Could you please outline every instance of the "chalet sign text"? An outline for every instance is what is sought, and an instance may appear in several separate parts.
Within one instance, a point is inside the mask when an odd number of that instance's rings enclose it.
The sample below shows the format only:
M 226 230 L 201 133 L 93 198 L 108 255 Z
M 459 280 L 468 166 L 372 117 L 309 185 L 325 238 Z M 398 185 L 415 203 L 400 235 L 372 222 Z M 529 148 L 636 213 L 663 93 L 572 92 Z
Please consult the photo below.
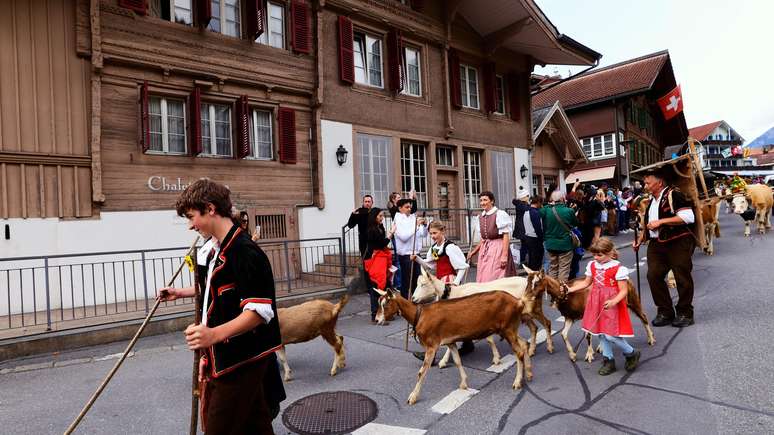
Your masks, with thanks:
M 147 188 L 154 192 L 180 192 L 186 189 L 191 183 L 191 181 L 185 181 L 180 177 L 176 177 L 175 179 L 171 179 L 161 176 L 154 175 L 149 177 L 147 181 Z

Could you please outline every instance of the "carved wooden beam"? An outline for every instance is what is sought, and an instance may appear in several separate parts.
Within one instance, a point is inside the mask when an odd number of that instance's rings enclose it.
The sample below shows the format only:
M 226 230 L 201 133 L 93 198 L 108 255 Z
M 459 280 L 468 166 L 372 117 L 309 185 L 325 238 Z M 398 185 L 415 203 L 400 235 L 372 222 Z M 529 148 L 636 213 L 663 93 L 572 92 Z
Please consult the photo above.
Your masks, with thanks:
M 490 54 L 494 53 L 505 41 L 518 34 L 528 25 L 533 22 L 531 17 L 525 17 L 485 36 L 484 41 L 485 51 Z

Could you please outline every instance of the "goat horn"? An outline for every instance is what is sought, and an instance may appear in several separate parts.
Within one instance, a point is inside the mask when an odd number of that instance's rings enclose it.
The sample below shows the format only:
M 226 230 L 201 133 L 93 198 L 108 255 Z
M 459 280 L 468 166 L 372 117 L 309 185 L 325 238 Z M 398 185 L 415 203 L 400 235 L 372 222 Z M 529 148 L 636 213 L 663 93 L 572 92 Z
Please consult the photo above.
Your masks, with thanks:
M 387 294 L 387 292 L 379 289 L 378 288 L 374 288 L 375 291 L 381 296 L 386 296 Z
M 529 268 L 525 265 L 522 265 L 522 266 L 526 272 L 530 274 L 535 272 Z

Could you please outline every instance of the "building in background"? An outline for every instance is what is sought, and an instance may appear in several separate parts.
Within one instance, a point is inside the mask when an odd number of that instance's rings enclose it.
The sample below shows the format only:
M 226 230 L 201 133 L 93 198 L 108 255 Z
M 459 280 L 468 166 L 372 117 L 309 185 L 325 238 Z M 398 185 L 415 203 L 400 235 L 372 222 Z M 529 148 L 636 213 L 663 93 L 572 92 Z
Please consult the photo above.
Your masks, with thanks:
M 531 159 L 531 195 L 547 196 L 551 185 L 557 186 L 561 191 L 566 191 L 565 175 L 572 171 L 577 165 L 588 161 L 571 123 L 558 101 L 552 105 L 541 109 L 534 110 L 532 114 L 533 130 L 533 147 L 530 151 Z M 569 180 L 567 184 L 573 185 L 574 180 Z
M 712 170 L 719 169 L 756 166 L 756 158 L 748 153 L 748 157 L 743 156 L 745 155 L 743 145 L 745 141 L 726 121 L 721 120 L 689 129 L 689 135 L 702 144 L 705 152 L 704 158 Z
M 624 186 L 629 184 L 631 170 L 660 161 L 665 146 L 685 143 L 688 133 L 683 112 L 666 122 L 659 110 L 656 100 L 665 95 L 677 86 L 668 51 L 661 51 L 605 67 L 592 70 L 565 81 L 558 81 L 554 78 L 538 77 L 534 79 L 533 104 L 535 108 L 549 107 L 559 100 L 579 137 L 589 163 L 580 163 L 573 172 L 565 177 L 568 184 L 578 179 L 582 182 L 606 182 L 613 185 Z

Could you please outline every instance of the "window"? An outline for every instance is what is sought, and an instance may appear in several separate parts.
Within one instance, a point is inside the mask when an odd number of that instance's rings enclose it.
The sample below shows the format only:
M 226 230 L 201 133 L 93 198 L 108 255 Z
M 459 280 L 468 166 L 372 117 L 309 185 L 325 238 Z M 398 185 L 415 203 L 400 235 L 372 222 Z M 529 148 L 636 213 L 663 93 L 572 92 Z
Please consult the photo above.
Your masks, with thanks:
M 449 147 L 441 146 L 436 146 L 436 164 L 439 166 L 445 166 L 454 167 L 454 149 Z
M 353 37 L 353 41 L 355 68 L 355 80 L 357 83 L 383 88 L 382 65 L 382 40 L 365 34 L 356 32 Z
M 401 187 L 405 195 L 413 189 L 416 193 L 417 205 L 421 208 L 426 208 L 428 204 L 427 199 L 427 187 L 426 164 L 426 148 L 424 145 L 415 143 L 402 143 L 401 152 Z
M 531 179 L 532 181 L 532 196 L 537 196 L 539 192 L 539 179 L 538 175 L 532 175 Z
M 404 50 L 404 69 L 406 76 L 406 80 L 404 88 L 402 92 L 405 94 L 413 96 L 421 96 L 421 78 L 420 53 L 418 50 L 407 47 Z
M 159 152 L 173 154 L 186 154 L 185 104 L 182 100 L 170 99 L 164 97 L 152 96 L 149 99 L 148 115 L 149 113 L 150 141 L 149 151 Z
M 268 15 L 267 18 L 268 22 L 265 27 L 267 30 L 262 33 L 256 40 L 256 42 L 278 48 L 285 49 L 285 10 L 282 4 L 267 2 Z
M 508 204 L 513 196 L 515 191 L 514 184 L 515 180 L 514 173 L 514 163 L 513 152 L 493 151 L 490 152 L 493 184 L 493 190 L 497 203 L 502 204 Z
M 192 0 L 158 0 L 149 3 L 149 14 L 153 16 L 157 16 L 165 20 L 171 21 L 179 24 L 188 25 L 193 25 L 192 4 Z
M 388 137 L 358 134 L 357 137 L 360 154 L 360 196 L 368 194 L 372 195 L 374 199 L 374 206 L 383 207 L 391 190 L 390 177 L 390 166 L 391 162 L 390 153 L 390 149 L 392 142 L 392 138 Z
M 286 217 L 283 213 L 278 215 L 259 215 L 255 216 L 256 231 L 259 234 L 259 238 L 263 240 L 268 239 L 282 239 L 287 237 L 287 232 Z
M 468 108 L 479 109 L 477 71 L 475 68 L 465 65 L 460 65 L 460 80 L 461 92 L 462 106 Z
M 558 188 L 556 177 L 552 175 L 543 175 L 543 181 L 544 195 L 547 199 L 549 195 L 549 189 L 553 187 Z
M 237 37 L 241 37 L 240 24 L 240 7 L 239 9 L 240 0 L 211 0 L 212 17 L 207 28 L 212 31 L 221 33 L 230 36 Z
M 232 152 L 231 116 L 231 107 L 227 105 L 207 103 L 201 103 L 201 130 L 203 154 L 211 156 L 231 156 Z
M 464 189 L 466 204 L 467 208 L 479 208 L 479 199 L 478 197 L 481 192 L 481 153 L 477 151 L 464 151 L 464 176 L 463 180 L 464 184 Z
M 495 78 L 495 91 L 496 103 L 495 112 L 499 114 L 505 114 L 505 93 L 504 80 L 502 76 L 497 75 Z
M 591 159 L 615 156 L 615 143 L 613 133 L 605 135 L 582 139 L 582 146 L 587 158 Z
M 268 160 L 273 160 L 273 145 L 272 122 L 272 112 L 267 110 L 252 109 L 251 113 L 250 124 L 250 140 L 251 152 L 250 156 L 257 159 Z

